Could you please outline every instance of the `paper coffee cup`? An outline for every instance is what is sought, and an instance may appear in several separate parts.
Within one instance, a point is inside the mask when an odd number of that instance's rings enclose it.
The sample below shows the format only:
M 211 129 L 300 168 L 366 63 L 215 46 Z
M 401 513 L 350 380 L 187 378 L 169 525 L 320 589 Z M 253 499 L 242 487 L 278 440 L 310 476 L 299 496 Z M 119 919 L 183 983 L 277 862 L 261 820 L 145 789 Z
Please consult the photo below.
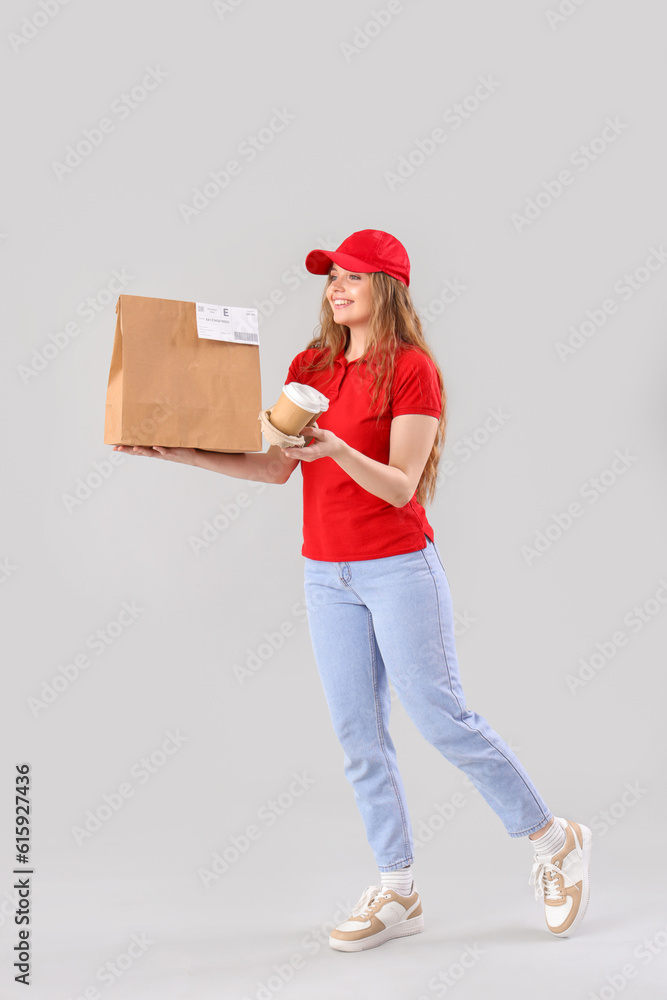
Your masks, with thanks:
M 306 425 L 315 422 L 320 415 L 328 409 L 329 399 L 313 387 L 309 385 L 296 382 L 292 382 L 285 385 L 277 402 L 270 410 L 270 423 L 283 433 L 289 435 L 297 436 Z

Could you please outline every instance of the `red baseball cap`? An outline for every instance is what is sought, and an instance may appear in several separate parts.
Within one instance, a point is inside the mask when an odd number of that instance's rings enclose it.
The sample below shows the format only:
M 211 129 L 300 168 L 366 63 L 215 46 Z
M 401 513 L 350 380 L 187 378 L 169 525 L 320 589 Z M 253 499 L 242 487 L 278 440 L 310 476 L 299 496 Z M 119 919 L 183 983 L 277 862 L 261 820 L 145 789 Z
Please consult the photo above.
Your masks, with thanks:
M 310 252 L 306 257 L 305 264 L 308 271 L 314 274 L 327 274 L 332 262 L 349 271 L 367 273 L 381 271 L 399 280 L 409 287 L 410 261 L 406 250 L 400 241 L 388 233 L 376 230 L 366 229 L 354 233 L 343 241 L 335 251 L 328 251 L 317 249 Z

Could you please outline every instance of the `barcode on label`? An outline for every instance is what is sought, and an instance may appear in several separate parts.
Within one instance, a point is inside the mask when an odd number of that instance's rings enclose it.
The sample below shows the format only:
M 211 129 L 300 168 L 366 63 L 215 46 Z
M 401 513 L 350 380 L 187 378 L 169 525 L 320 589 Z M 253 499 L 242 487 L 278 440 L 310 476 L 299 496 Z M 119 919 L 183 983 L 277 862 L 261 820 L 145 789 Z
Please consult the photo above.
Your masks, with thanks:
M 259 338 L 258 334 L 250 333 L 246 333 L 239 331 L 234 331 L 234 339 L 238 341 L 257 343 L 259 342 Z

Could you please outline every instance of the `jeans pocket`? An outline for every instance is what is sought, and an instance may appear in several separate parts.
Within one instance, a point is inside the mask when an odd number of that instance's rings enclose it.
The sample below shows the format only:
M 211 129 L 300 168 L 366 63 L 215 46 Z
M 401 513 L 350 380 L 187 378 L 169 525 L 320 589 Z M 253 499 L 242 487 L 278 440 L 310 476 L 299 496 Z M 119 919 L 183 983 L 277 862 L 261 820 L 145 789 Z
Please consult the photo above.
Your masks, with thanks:
M 444 573 L 445 572 L 445 568 L 443 564 L 437 547 L 435 543 L 431 542 L 431 551 L 434 552 Z M 426 540 L 431 541 L 428 536 Z

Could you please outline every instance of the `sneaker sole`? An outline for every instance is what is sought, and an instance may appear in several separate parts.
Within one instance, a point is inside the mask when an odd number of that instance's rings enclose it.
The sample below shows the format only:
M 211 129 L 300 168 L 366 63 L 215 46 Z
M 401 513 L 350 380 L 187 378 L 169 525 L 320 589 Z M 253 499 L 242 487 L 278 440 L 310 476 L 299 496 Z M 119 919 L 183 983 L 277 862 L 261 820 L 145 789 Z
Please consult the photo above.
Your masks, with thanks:
M 329 945 L 336 950 L 346 952 L 356 952 L 370 949 L 378 946 L 390 939 L 414 935 L 424 930 L 424 919 L 422 913 L 390 927 L 367 938 L 346 941 L 329 936 Z
M 592 833 L 590 829 L 583 824 L 579 824 L 582 834 L 582 886 L 580 906 L 577 914 L 571 925 L 564 932 L 553 932 L 556 937 L 566 937 L 570 935 L 578 928 L 586 913 L 589 901 L 590 891 L 590 859 L 592 840 Z

